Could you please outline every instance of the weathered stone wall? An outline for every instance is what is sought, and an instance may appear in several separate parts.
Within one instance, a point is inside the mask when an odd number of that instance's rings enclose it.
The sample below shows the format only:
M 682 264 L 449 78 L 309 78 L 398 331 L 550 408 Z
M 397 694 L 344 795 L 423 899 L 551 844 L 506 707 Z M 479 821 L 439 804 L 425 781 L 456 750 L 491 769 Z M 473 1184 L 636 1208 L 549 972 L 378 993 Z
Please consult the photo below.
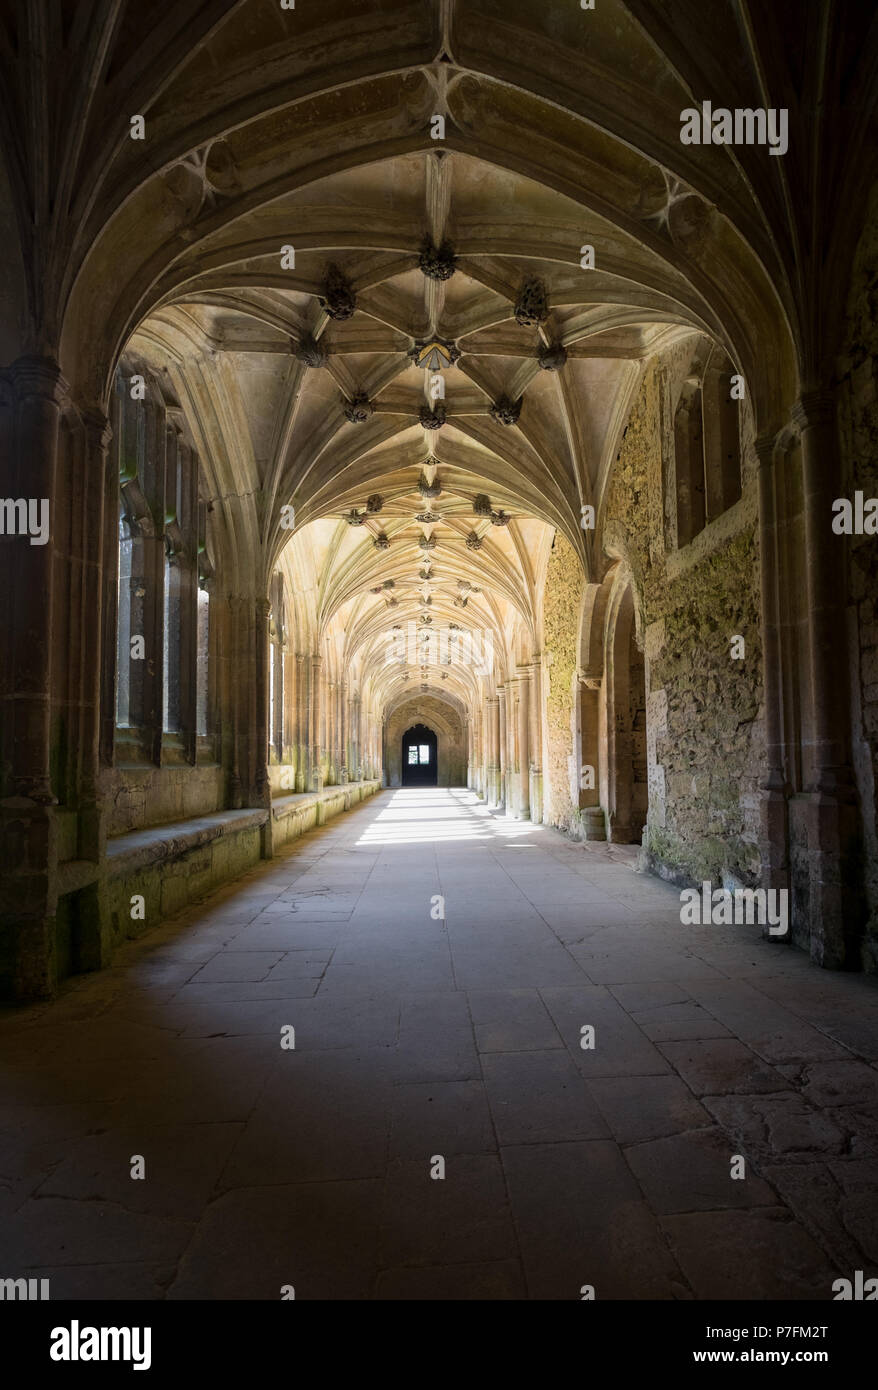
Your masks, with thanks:
M 560 531 L 556 535 L 548 563 L 544 592 L 543 619 L 543 659 L 546 672 L 546 698 L 544 788 L 544 822 L 566 830 L 578 830 L 579 811 L 571 796 L 571 757 L 575 674 L 577 666 L 577 644 L 584 579 L 579 560 L 570 542 Z
M 670 404 L 686 358 L 680 351 L 647 369 L 622 441 L 606 504 L 605 537 L 631 571 L 646 655 L 647 675 L 650 811 L 645 840 L 648 862 L 659 872 L 673 879 L 757 882 L 761 871 L 757 845 L 759 764 L 763 751 L 760 586 L 754 467 L 751 443 L 743 410 L 744 488 L 742 499 L 705 528 L 688 547 L 666 551 L 663 478 L 672 445 Z M 744 659 L 732 659 L 731 638 L 744 637 Z
M 139 829 L 145 829 L 219 811 L 224 807 L 224 775 L 221 767 L 215 764 L 196 767 L 185 765 L 164 767 L 124 765 L 105 771 L 104 778 L 107 807 L 107 832 L 109 836 L 117 836 Z
M 875 768 L 878 761 L 878 536 L 854 535 L 849 540 L 849 561 L 854 763 L 863 817 L 864 880 L 870 917 L 863 949 L 863 968 L 878 973 L 878 805 Z M 878 185 L 872 191 L 869 213 L 854 263 L 847 309 L 847 332 L 843 355 L 838 364 L 844 495 L 852 499 L 858 489 L 866 499 L 878 497 L 878 391 L 875 384 L 878 367 Z

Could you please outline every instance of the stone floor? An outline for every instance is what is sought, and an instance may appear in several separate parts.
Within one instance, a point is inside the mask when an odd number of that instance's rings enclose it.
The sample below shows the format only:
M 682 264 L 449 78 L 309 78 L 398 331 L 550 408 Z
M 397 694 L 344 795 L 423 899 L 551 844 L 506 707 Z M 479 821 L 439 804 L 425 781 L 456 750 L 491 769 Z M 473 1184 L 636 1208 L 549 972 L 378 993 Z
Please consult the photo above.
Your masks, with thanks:
M 578 1299 L 589 1284 L 598 1298 L 831 1298 L 832 1280 L 878 1269 L 878 988 L 864 977 L 828 974 L 752 929 L 682 927 L 677 889 L 633 872 L 631 850 L 570 843 L 556 832 L 492 815 L 467 791 L 410 790 L 382 795 L 297 841 L 285 855 L 121 951 L 112 970 L 73 981 L 56 1004 L 3 1012 L 0 1027 L 0 1277 L 49 1276 L 52 1298 L 277 1298 L 288 1284 L 300 1299 Z M 144 1157 L 146 1179 L 131 1179 L 132 1156 Z M 730 1178 L 734 1154 L 744 1157 L 745 1178 Z M 580 1047 L 584 1026 L 595 1028 L 595 1048 Z M 295 1049 L 281 1047 L 282 1029 L 294 1027 Z

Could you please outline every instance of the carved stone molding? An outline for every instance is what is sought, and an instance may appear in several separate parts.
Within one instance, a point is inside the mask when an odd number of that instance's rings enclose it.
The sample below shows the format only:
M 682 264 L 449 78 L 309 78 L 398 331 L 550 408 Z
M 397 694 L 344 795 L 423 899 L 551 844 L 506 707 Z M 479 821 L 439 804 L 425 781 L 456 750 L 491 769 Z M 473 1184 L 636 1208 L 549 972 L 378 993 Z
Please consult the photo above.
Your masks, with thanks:
M 437 248 L 432 241 L 428 239 L 423 244 L 418 260 L 419 267 L 426 278 L 438 281 L 447 281 L 454 274 L 456 267 L 456 257 L 451 243 L 446 240 Z
M 548 299 L 545 285 L 540 277 L 529 277 L 522 285 L 515 304 L 514 313 L 516 322 L 522 326 L 537 326 L 545 321 L 549 312 Z
M 343 411 L 346 419 L 352 423 L 363 423 L 373 414 L 374 408 L 366 395 L 360 392 L 344 405 Z
M 493 419 L 504 426 L 511 426 L 517 424 L 521 411 L 523 398 L 519 397 L 517 401 L 513 401 L 506 395 L 500 397 L 490 406 L 490 414 Z
M 446 411 L 444 405 L 438 402 L 433 410 L 425 405 L 420 408 L 419 415 L 419 421 L 422 427 L 429 430 L 437 430 L 443 427 L 446 422 Z
M 306 335 L 294 349 L 294 355 L 297 360 L 312 368 L 321 368 L 325 366 L 328 356 L 326 348 L 311 335 Z
M 321 306 L 329 317 L 336 321 L 343 321 L 351 318 L 356 308 L 356 294 L 347 278 L 337 265 L 331 263 L 327 268 L 323 295 L 318 298 Z
M 565 365 L 568 355 L 566 350 L 561 343 L 553 343 L 540 347 L 537 353 L 537 359 L 540 368 L 547 371 L 558 371 Z
M 417 489 L 423 498 L 434 498 L 439 496 L 442 490 L 440 481 L 437 475 L 432 483 L 427 480 L 426 475 L 422 472 L 418 478 Z

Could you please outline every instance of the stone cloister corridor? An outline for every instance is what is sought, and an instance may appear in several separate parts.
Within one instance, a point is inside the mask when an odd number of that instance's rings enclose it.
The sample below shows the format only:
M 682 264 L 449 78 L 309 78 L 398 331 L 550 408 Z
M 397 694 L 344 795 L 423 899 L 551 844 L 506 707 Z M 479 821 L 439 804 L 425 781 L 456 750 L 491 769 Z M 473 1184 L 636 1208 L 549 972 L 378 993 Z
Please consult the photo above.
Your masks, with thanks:
M 2 1082 L 4 1258 L 25 1274 L 49 1278 L 55 1298 L 273 1299 L 286 1283 L 303 1299 L 576 1299 L 587 1281 L 606 1299 L 824 1299 L 838 1274 L 873 1262 L 877 1227 L 869 1193 L 878 1129 L 878 997 L 863 976 L 820 976 L 802 957 L 746 928 L 682 927 L 676 891 L 632 870 L 627 847 L 570 844 L 550 830 L 491 814 L 471 791 L 414 788 L 390 792 L 300 839 L 290 850 L 122 951 L 112 969 L 82 979 L 54 1006 L 34 1006 L 1 1024 L 3 1056 L 17 1071 Z M 728 1154 L 744 1148 L 759 1175 L 730 1183 Z M 128 1155 L 149 1154 L 149 1182 L 129 1181 Z M 445 1181 L 425 1181 L 428 1159 L 445 1157 Z M 295 1051 L 281 1051 L 275 1041 L 285 1024 L 295 1027 Z M 596 1029 L 596 1049 L 579 1047 L 583 1023 Z M 444 896 L 444 920 L 430 914 L 437 893 Z
M 46 1282 L 53 1300 L 181 1303 L 370 1300 L 848 1301 L 878 1297 L 878 18 L 859 0 L 5 0 L 0 10 L 0 1304 Z

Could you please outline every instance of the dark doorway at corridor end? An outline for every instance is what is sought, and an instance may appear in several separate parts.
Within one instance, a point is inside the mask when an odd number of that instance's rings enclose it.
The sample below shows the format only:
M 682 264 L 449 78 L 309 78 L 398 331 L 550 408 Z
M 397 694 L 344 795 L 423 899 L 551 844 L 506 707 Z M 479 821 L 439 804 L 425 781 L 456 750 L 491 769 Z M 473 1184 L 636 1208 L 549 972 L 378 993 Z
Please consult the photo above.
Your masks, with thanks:
M 402 737 L 402 786 L 434 786 L 438 785 L 437 735 L 424 724 L 416 724 L 408 729 Z

